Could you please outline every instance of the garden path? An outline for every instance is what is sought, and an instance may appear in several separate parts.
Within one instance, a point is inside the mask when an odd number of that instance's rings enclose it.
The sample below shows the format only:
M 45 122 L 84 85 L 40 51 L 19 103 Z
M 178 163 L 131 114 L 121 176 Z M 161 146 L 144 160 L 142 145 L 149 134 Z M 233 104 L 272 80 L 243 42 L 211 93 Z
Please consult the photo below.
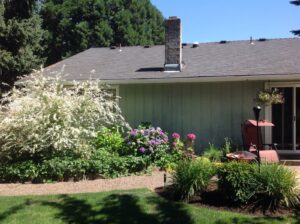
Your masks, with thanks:
M 290 166 L 288 167 L 296 172 L 296 176 L 299 188 L 300 186 L 300 166 Z
M 38 195 L 61 194 L 81 193 L 92 192 L 96 192 L 118 190 L 122 190 L 142 188 L 147 188 L 151 190 L 164 186 L 164 172 L 158 171 L 153 171 L 151 175 L 135 176 L 123 177 L 112 179 L 107 179 L 87 180 L 76 182 L 61 182 L 55 183 L 35 184 L 27 183 L 23 184 L 19 183 L 9 184 L 0 184 L 0 196 L 6 196 L 29 195 Z M 296 171 L 297 179 L 300 188 L 300 166 L 289 166 L 290 169 Z
M 76 182 L 60 182 L 56 183 L 36 184 L 27 183 L 23 184 L 19 183 L 11 184 L 0 184 L 0 196 L 33 195 L 63 194 L 79 193 L 92 192 L 96 192 L 118 190 L 122 190 L 142 188 L 147 188 L 153 190 L 156 188 L 164 186 L 164 172 L 158 171 L 153 171 L 151 175 L 136 176 L 122 177 L 114 179 L 107 179 L 87 180 Z

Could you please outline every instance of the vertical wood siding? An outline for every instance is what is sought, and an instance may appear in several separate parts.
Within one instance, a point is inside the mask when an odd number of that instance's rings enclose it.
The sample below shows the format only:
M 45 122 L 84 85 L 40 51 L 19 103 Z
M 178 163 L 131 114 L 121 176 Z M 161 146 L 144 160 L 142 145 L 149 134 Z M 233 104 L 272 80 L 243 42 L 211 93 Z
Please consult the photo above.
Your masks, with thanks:
M 119 89 L 121 98 L 120 103 L 121 108 L 126 119 L 133 128 L 142 122 L 147 121 L 151 122 L 153 126 L 158 126 L 169 133 L 176 132 L 185 135 L 191 132 L 195 133 L 198 137 L 196 143 L 198 151 L 208 146 L 209 141 L 218 146 L 224 143 L 224 137 L 229 137 L 237 144 L 241 144 L 241 135 L 240 126 L 242 122 L 249 118 L 253 118 L 252 107 L 256 104 L 253 100 L 259 90 L 263 89 L 265 83 L 261 82 L 222 82 L 218 83 L 201 83 L 179 84 L 150 84 L 120 85 Z

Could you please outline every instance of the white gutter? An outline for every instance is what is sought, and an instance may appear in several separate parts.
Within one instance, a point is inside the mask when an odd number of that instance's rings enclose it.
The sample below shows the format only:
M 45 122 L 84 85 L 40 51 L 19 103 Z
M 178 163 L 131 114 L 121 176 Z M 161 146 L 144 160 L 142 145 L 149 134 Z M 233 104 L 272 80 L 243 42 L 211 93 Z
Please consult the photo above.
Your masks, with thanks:
M 176 78 L 172 78 L 150 79 L 135 79 L 115 80 L 110 80 L 100 79 L 103 81 L 108 84 L 138 84 L 171 83 L 183 83 L 204 82 L 224 82 L 245 81 L 287 81 L 300 80 L 300 74 L 284 74 L 280 75 L 272 75 L 240 76 L 228 76 L 216 77 L 218 76 L 212 77 L 198 77 Z

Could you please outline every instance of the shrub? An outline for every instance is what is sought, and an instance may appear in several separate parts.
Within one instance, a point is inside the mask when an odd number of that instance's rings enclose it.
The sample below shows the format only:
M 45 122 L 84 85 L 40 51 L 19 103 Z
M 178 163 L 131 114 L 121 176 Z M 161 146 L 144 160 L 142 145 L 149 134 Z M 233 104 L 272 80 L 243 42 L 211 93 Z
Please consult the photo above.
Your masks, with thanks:
M 150 155 L 150 162 L 152 162 L 158 167 L 165 169 L 171 165 L 169 164 L 175 163 L 178 159 L 175 154 L 173 150 L 170 150 L 169 146 L 161 145 L 162 146 L 158 146 L 156 150 Z
M 118 128 L 103 128 L 102 130 L 97 133 L 97 137 L 95 137 L 92 141 L 93 150 L 105 150 L 112 153 L 116 153 L 120 155 L 130 154 L 134 154 L 136 152 L 132 150 L 125 144 L 124 139 L 121 134 Z
M 31 161 L 25 161 L 0 165 L 0 182 L 27 182 L 25 181 L 40 182 L 57 181 L 80 180 L 86 178 L 94 179 L 99 177 L 106 178 L 111 178 L 128 175 L 134 173 L 138 173 L 144 171 L 147 166 L 146 160 L 142 157 L 128 156 L 119 156 L 108 152 L 102 151 L 100 157 L 87 160 L 88 159 L 76 159 L 69 157 L 58 157 L 43 161 L 39 163 L 34 163 Z
M 193 196 L 200 193 L 206 189 L 209 184 L 211 179 L 215 173 L 213 166 L 210 161 L 201 158 L 194 160 L 184 160 L 180 162 L 176 168 L 172 178 L 173 180 L 173 188 L 175 197 L 184 200 L 189 200 Z
M 37 178 L 38 174 L 38 167 L 31 161 L 26 161 L 24 162 L 18 162 L 11 164 L 1 164 L 0 167 L 0 181 L 3 182 L 22 182 L 31 181 Z
M 90 150 L 89 141 L 104 127 L 119 125 L 123 127 L 128 126 L 122 117 L 120 109 L 116 101 L 108 91 L 106 86 L 98 81 L 77 82 L 73 82 L 70 88 L 65 87 L 61 78 L 45 78 L 41 71 L 39 74 L 31 75 L 22 84 L 22 88 L 15 88 L 3 97 L 0 109 L 0 160 L 37 159 L 43 159 L 51 157 L 58 154 L 69 155 L 74 154 L 80 157 L 88 158 L 90 155 Z
M 260 172 L 256 174 L 257 181 L 259 185 L 257 193 L 259 195 L 257 203 L 267 209 L 275 210 L 277 208 L 281 205 L 288 207 L 293 207 L 299 205 L 300 200 L 296 180 L 295 173 L 287 168 L 281 165 L 275 164 L 262 164 L 260 168 Z
M 250 164 L 242 162 L 229 162 L 224 164 L 218 168 L 219 185 L 219 189 L 230 199 L 236 202 L 241 203 L 246 203 L 256 195 L 258 184 L 257 180 L 254 175 L 257 173 L 258 167 L 256 164 Z

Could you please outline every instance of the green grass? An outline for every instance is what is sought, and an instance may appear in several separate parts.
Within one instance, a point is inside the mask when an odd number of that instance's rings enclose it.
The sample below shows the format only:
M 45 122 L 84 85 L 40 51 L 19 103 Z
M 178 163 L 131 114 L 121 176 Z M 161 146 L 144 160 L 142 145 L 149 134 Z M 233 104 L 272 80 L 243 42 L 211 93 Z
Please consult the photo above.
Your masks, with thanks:
M 258 218 L 235 213 L 213 210 L 214 209 L 201 208 L 186 204 L 170 202 L 145 189 L 139 189 L 141 190 L 117 191 L 102 193 L 93 193 L 66 195 L 36 196 L 8 197 L 0 197 L 0 223 L 11 224 L 89 224 L 108 223 L 116 224 L 120 223 L 129 224 L 133 224 L 178 223 L 188 224 L 197 223 L 203 223 L 207 224 L 212 223 L 218 224 L 231 223 L 246 223 L 250 224 L 255 223 L 300 223 L 300 218 L 295 217 L 275 218 Z

